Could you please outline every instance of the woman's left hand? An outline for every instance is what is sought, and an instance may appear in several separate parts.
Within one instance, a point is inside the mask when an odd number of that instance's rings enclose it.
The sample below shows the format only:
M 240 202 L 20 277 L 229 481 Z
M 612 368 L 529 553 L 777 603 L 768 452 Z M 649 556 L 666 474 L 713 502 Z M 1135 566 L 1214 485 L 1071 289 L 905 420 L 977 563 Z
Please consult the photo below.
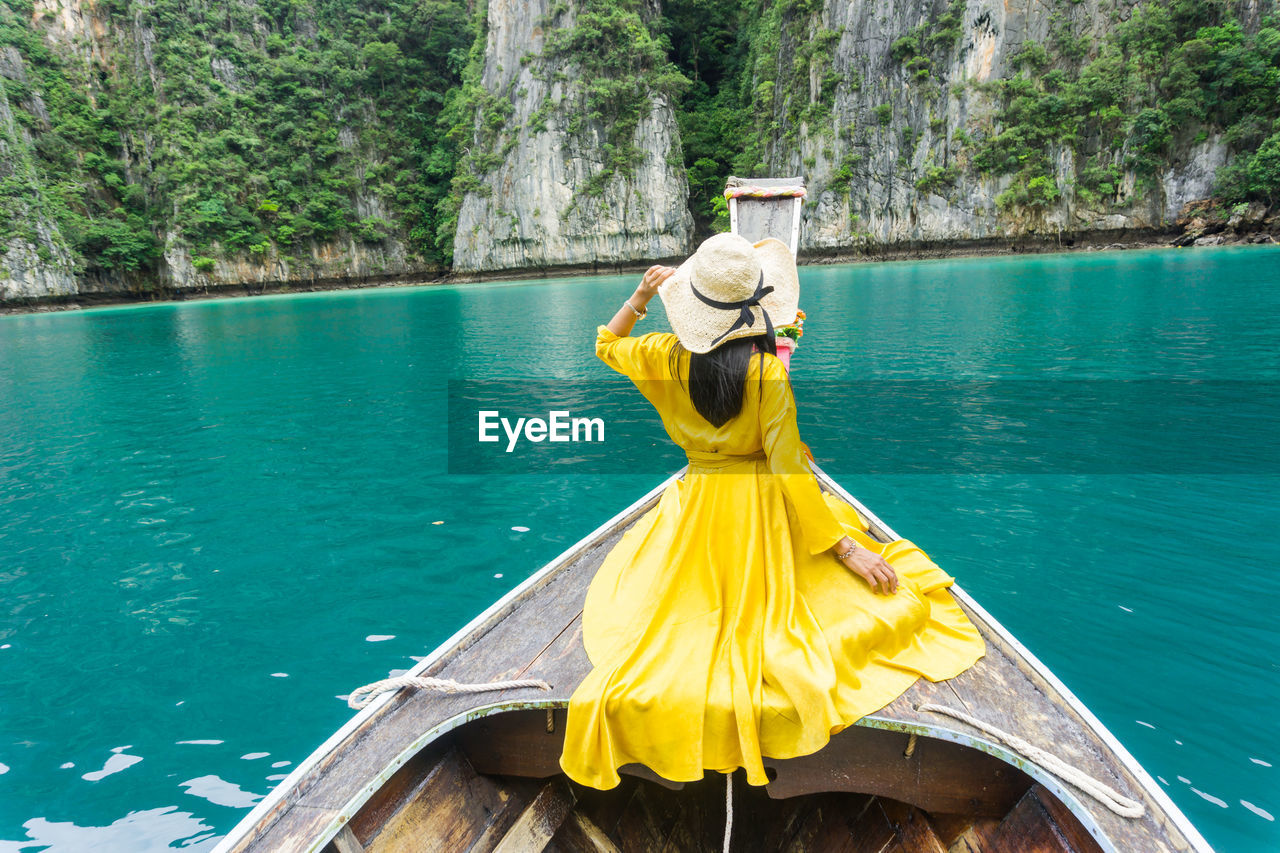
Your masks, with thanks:
M 895 571 L 881 556 L 865 548 L 858 547 L 845 557 L 842 564 L 866 580 L 875 592 L 892 594 L 897 592 L 898 579 Z

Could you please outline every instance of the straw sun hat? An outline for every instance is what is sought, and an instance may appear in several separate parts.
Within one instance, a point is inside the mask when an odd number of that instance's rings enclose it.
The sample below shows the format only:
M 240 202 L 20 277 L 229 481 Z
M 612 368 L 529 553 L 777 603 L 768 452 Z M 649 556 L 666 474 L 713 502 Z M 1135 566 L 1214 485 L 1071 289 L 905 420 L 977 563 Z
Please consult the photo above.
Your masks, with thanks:
M 754 244 L 739 235 L 724 232 L 707 239 L 659 289 L 670 325 L 684 347 L 693 353 L 707 353 L 727 341 L 742 337 L 773 333 L 773 327 L 795 323 L 799 286 L 795 261 L 788 247 L 778 239 L 768 238 Z

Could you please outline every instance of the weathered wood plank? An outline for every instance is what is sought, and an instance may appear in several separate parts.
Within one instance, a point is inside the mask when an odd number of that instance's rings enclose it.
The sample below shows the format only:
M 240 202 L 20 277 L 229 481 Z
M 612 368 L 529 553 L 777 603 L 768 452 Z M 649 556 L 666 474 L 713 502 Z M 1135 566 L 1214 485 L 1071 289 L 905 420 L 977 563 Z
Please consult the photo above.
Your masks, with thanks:
M 497 821 L 513 822 L 525 804 L 513 791 L 475 773 L 460 754 L 454 751 L 434 767 L 419 796 L 391 817 L 379 833 L 366 844 L 367 853 L 416 853 L 424 848 L 424 839 L 430 839 L 429 847 L 440 850 L 469 850 Z
M 1081 851 L 1092 851 L 1100 849 L 1098 843 L 1080 823 L 1076 816 L 1055 797 L 1038 784 L 1031 789 L 1030 796 L 1034 797 L 1065 841 L 1070 849 Z
M 829 746 L 812 755 L 788 760 L 766 759 L 766 766 L 776 771 L 776 778 L 768 787 L 769 796 L 783 798 L 827 791 L 848 791 L 880 795 L 909 802 L 927 810 L 1003 816 L 1031 785 L 1031 780 L 1015 768 L 991 756 L 959 745 L 922 737 L 910 757 L 903 755 L 909 736 L 898 732 L 852 727 L 835 736 Z M 457 732 L 457 743 L 479 773 L 544 779 L 560 773 L 559 759 L 563 748 L 564 710 L 555 711 L 556 731 L 547 733 L 543 710 L 508 712 L 474 721 Z M 646 768 L 630 765 L 623 770 L 677 791 L 681 786 L 658 777 Z
M 793 226 L 795 202 L 789 197 L 785 201 L 747 198 L 738 198 L 737 203 L 738 210 L 739 234 L 754 243 L 767 237 L 774 237 L 789 245 Z
M 944 847 L 948 848 L 966 831 L 976 822 L 974 816 L 961 814 L 960 815 L 932 812 L 927 816 L 934 828 L 935 833 Z
M 983 741 L 992 738 L 953 718 L 915 709 L 917 705 L 930 702 L 966 710 L 984 721 L 1015 734 L 1061 756 L 1064 760 L 1122 793 L 1144 800 L 1151 817 L 1138 820 L 1119 818 L 1082 793 L 1075 796 L 1119 850 L 1149 850 L 1156 853 L 1191 849 L 1137 782 L 1077 714 L 1056 698 L 1056 692 L 1031 670 L 1003 640 L 990 631 L 983 630 L 988 647 L 987 656 L 974 667 L 948 682 L 937 684 L 920 681 L 894 703 L 877 713 L 875 717 L 942 727 L 969 734 Z M 982 620 L 970 611 L 971 618 L 982 627 Z M 1173 838 L 1179 839 L 1177 847 L 1171 846 Z
M 885 821 L 878 827 L 876 821 L 884 815 L 866 815 L 874 802 L 874 797 L 855 795 L 828 795 L 811 797 L 811 807 L 798 814 L 799 820 L 791 837 L 776 849 L 790 853 L 809 853 L 815 851 L 856 851 L 862 849 L 855 846 L 854 832 L 873 849 L 877 842 L 883 846 L 892 838 Z
M 752 841 L 759 850 L 772 852 L 784 850 L 793 844 L 815 811 L 820 808 L 826 798 L 821 796 L 797 798 L 783 801 L 773 801 L 766 793 L 755 788 L 747 788 L 735 798 L 735 812 L 749 816 L 748 827 L 737 834 L 741 844 Z M 858 795 L 838 795 L 845 803 L 845 809 L 850 808 Z
M 549 693 L 531 690 L 469 696 L 401 694 L 328 756 L 261 822 L 266 831 L 239 844 L 234 850 L 290 850 L 308 825 L 320 831 L 373 779 L 384 773 L 421 734 L 471 709 L 501 701 L 565 701 L 590 667 L 581 646 L 580 610 L 590 579 L 622 532 L 618 530 L 583 550 L 579 559 L 548 577 L 521 600 L 491 618 L 436 662 L 426 673 L 468 682 L 527 676 L 546 678 L 555 688 Z M 922 681 L 875 716 L 900 723 L 939 726 L 987 739 L 958 721 L 919 712 L 915 706 L 925 701 L 961 707 L 1031 741 L 1060 751 L 1064 757 L 1122 792 L 1133 795 L 1142 789 L 1075 713 L 1055 701 L 1053 689 L 988 630 L 989 656 L 968 672 L 943 685 Z M 1087 802 L 1098 823 L 1121 850 L 1166 851 L 1191 849 L 1182 841 L 1169 841 L 1182 836 L 1154 802 L 1146 801 L 1152 817 L 1139 821 L 1124 821 Z M 608 821 L 595 818 L 615 807 L 608 804 L 587 815 L 620 849 L 624 835 L 637 843 L 644 833 L 636 827 L 621 833 L 629 806 Z M 630 789 L 650 813 L 670 822 L 681 813 L 659 793 L 643 793 L 640 786 Z M 817 810 L 806 806 L 788 812 L 795 844 L 813 827 Z M 875 826 L 885 810 L 864 809 L 859 819 Z M 359 818 L 351 826 L 357 839 L 365 843 Z M 931 782 L 920 776 L 914 791 L 927 790 Z M 648 839 L 657 844 L 671 843 L 674 835 Z M 913 784 L 898 768 L 899 785 Z M 389 808 L 371 803 L 370 814 Z M 559 745 L 543 753 L 558 758 Z M 816 822 L 827 833 L 831 820 Z
M 573 810 L 553 839 L 558 849 L 570 853 L 622 853 L 617 846 L 594 821 L 580 810 Z
M 320 830 L 334 818 L 335 814 L 332 810 L 301 807 L 294 807 L 281 810 L 276 819 L 269 828 L 276 846 L 271 849 L 285 853 L 310 849 Z
M 655 785 L 642 783 L 637 788 L 627 807 L 620 817 L 613 838 L 624 853 L 638 852 L 649 853 L 663 850 L 679 827 L 685 810 L 696 805 L 694 798 L 683 799 L 682 795 Z
M 982 853 L 1086 853 L 1099 850 L 1095 844 L 1085 848 L 1075 848 L 1070 844 L 1044 809 L 1043 804 L 1033 792 L 1029 791 L 989 837 L 983 840 Z
M 997 662 L 1004 672 L 1017 673 L 1009 682 L 1014 687 L 1005 693 L 992 690 L 978 692 L 987 698 L 970 709 L 981 718 L 988 712 L 997 717 L 1013 697 L 1018 701 L 1049 708 L 1050 712 L 1037 721 L 1020 714 L 1006 729 L 1044 747 L 1045 743 L 1036 736 L 1045 732 L 1043 720 L 1053 720 L 1055 727 L 1048 742 L 1052 745 L 1062 743 L 1082 757 L 1091 756 L 1092 775 L 1119 791 L 1142 801 L 1147 810 L 1146 817 L 1135 820 L 1118 817 L 1082 795 L 1076 796 L 1093 821 L 1120 850 L 1141 850 L 1159 853 L 1205 849 L 1195 847 L 1162 802 L 1155 799 L 1107 743 L 1105 739 L 1035 666 L 1002 636 L 999 626 L 989 624 L 961 598 L 961 605 L 981 630 L 990 650 L 998 649 L 1001 659 Z M 961 695 L 965 695 L 965 686 L 973 684 L 990 670 L 975 668 L 951 681 Z M 923 722 L 978 734 L 964 725 L 934 718 Z M 817 472 L 820 482 L 837 495 L 843 491 L 825 473 Z M 921 715 L 907 712 L 896 718 L 910 722 L 920 721 Z M 909 695 L 904 703 L 894 703 L 894 712 L 913 701 Z
M 904 853 L 948 853 L 928 819 L 925 813 L 914 807 L 904 803 L 891 800 L 879 799 L 879 803 L 895 832 L 896 838 L 889 850 Z
M 512 678 L 541 678 L 553 686 L 552 694 L 566 702 L 573 691 L 590 670 L 591 666 L 584 648 L 582 638 L 582 612 L 580 602 L 578 611 L 555 638 L 540 651 L 536 657 L 514 674 Z M 515 695 L 515 690 L 495 694 L 497 701 L 503 701 Z
M 986 842 L 999 830 L 1000 820 L 992 818 L 981 818 L 971 822 L 959 836 L 952 842 L 948 848 L 949 853 L 984 853 Z
M 522 677 L 544 677 L 556 688 L 549 693 L 532 688 L 486 694 L 438 694 L 410 691 L 399 697 L 376 718 L 377 722 L 353 734 L 315 774 L 316 778 L 297 799 L 304 805 L 338 808 L 350 801 L 364 781 L 375 777 L 394 761 L 407 744 L 443 721 L 479 705 L 522 698 L 532 701 L 566 701 L 585 672 L 586 661 L 580 638 L 570 627 L 579 616 L 589 579 L 578 578 L 579 573 L 594 573 L 610 546 L 601 546 L 542 587 L 542 595 L 491 628 L 485 642 L 472 647 L 469 654 L 445 660 L 429 674 L 469 684 Z M 342 772 L 329 772 L 339 753 L 342 757 Z M 572 668 L 563 664 L 577 662 Z
M 366 853 L 364 846 L 358 841 L 349 825 L 343 827 L 333 838 L 331 844 L 334 853 Z
M 473 721 L 457 732 L 457 743 L 479 773 L 540 779 L 561 774 L 559 758 L 563 749 L 565 709 L 558 709 L 552 713 L 556 723 L 554 732 L 548 734 L 545 723 L 545 712 L 540 710 L 526 711 L 514 711 Z
M 494 849 L 494 853 L 531 853 L 542 850 L 553 837 L 575 804 L 576 798 L 566 781 L 562 779 L 545 785 L 508 830 Z
M 526 670 L 555 639 L 580 614 L 590 580 L 608 552 L 606 548 L 599 548 L 594 551 L 586 561 L 570 566 L 538 596 L 493 629 L 487 642 L 475 646 L 465 658 L 447 662 L 438 670 L 443 677 L 486 681 L 509 679 Z M 559 693 L 565 685 L 552 681 L 552 685 Z
M 440 723 L 475 706 L 496 701 L 497 694 L 445 697 L 401 692 L 368 722 L 320 760 L 259 824 L 263 829 L 238 841 L 231 852 L 280 850 L 271 828 L 289 810 L 298 806 L 333 810 L 345 806 L 365 785 L 389 767 L 408 743 Z M 507 677 L 504 672 L 525 667 L 534 656 L 517 666 L 494 667 L 494 661 L 503 655 L 475 655 L 466 653 L 477 646 L 510 652 L 510 636 L 528 638 L 532 646 L 539 634 L 545 638 L 539 652 L 572 620 L 576 595 L 578 612 L 591 576 L 624 531 L 646 508 L 638 505 L 623 527 L 583 550 L 582 557 L 554 573 L 460 642 L 423 674 L 454 678 L 460 681 L 488 681 Z M 506 699 L 525 695 L 538 700 L 549 698 L 543 691 L 529 690 L 501 694 Z M 555 691 L 565 700 L 580 679 L 578 675 L 566 689 Z M 554 625 L 556 609 L 567 613 L 560 625 Z M 519 605 L 527 602 L 539 605 L 529 610 Z M 343 771 L 332 772 L 340 762 Z
M 361 844 L 365 844 L 379 833 L 392 816 L 420 794 L 437 765 L 446 759 L 447 750 L 444 743 L 437 743 L 418 753 L 396 772 L 350 821 L 347 826 Z
M 996 816 L 1005 814 L 1033 783 L 1025 774 L 996 758 L 956 744 L 920 736 L 910 757 L 905 755 L 909 737 L 901 732 L 870 729 L 854 726 L 836 734 L 825 748 L 814 754 L 786 760 L 766 759 L 766 767 L 773 768 L 777 775 L 767 788 L 771 797 L 782 798 L 827 791 L 845 791 L 872 794 L 910 803 L 928 811 L 959 812 Z
M 835 835 L 828 835 L 832 848 L 851 853 L 881 853 L 896 839 L 896 834 L 881 805 L 879 798 L 873 798 L 868 801 L 863 809 L 851 820 L 832 809 L 832 819 L 827 823 Z M 826 844 L 813 847 L 814 851 L 824 851 L 830 848 Z
M 735 233 L 753 242 L 769 237 L 778 239 L 790 247 L 798 224 L 795 220 L 797 213 L 795 199 L 790 197 L 770 199 L 747 198 L 736 199 L 737 212 Z M 766 187 L 780 187 L 806 184 L 803 177 L 783 179 L 745 179 L 730 177 L 727 182 L 728 187 L 747 185 Z
M 575 785 L 575 790 L 578 800 L 578 805 L 575 811 L 585 814 L 611 838 L 616 841 L 618 825 L 622 817 L 631 807 L 632 802 L 642 784 L 637 778 L 623 776 L 618 787 L 608 791 L 602 791 L 582 786 Z

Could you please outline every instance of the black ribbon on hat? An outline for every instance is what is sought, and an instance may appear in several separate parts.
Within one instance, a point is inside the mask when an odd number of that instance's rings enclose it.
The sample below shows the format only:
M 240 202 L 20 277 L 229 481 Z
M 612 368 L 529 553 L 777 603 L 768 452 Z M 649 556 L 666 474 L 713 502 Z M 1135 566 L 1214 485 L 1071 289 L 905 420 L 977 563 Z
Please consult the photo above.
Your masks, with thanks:
M 752 296 L 740 301 L 728 302 L 714 300 L 699 292 L 690 280 L 690 291 L 704 304 L 722 310 L 740 310 L 739 316 L 727 330 L 712 341 L 713 347 L 729 334 L 742 327 L 750 327 L 754 325 L 754 316 L 750 309 L 759 305 L 761 298 L 774 291 L 774 286 L 764 286 L 764 275 L 762 270 L 759 282 Z M 768 338 L 773 336 L 773 327 L 767 311 L 760 305 L 765 327 L 764 333 Z

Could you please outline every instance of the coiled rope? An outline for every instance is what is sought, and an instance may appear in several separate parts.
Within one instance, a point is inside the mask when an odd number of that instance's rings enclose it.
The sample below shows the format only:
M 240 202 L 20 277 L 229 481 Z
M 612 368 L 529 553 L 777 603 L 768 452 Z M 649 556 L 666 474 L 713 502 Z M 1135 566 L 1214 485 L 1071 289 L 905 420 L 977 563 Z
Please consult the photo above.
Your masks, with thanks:
M 1144 806 L 1140 803 L 1122 795 L 1056 756 L 1039 748 L 1020 738 L 956 709 L 929 703 L 918 705 L 919 710 L 943 714 L 960 720 L 1003 742 L 1024 758 L 1035 763 L 1094 798 L 1115 814 L 1131 819 L 1141 817 L 1145 812 Z
M 460 683 L 453 680 L 427 677 L 401 676 L 381 680 L 359 687 L 351 693 L 347 700 L 350 708 L 357 710 L 363 709 L 382 693 L 393 692 L 403 687 L 412 687 L 449 694 L 469 694 L 523 688 L 537 688 L 543 690 L 551 690 L 551 685 L 541 679 L 530 679 L 492 682 L 479 684 Z

